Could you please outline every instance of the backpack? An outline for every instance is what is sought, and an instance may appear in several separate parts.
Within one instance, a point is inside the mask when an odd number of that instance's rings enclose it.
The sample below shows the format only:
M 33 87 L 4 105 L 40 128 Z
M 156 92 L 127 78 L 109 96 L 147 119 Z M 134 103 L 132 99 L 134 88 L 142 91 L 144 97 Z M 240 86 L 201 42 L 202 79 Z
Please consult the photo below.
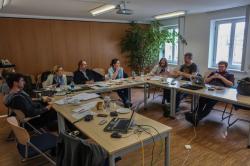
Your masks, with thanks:
M 238 83 L 237 90 L 238 94 L 248 96 L 250 96 L 250 77 L 245 77 L 247 78 L 244 78 L 238 81 Z

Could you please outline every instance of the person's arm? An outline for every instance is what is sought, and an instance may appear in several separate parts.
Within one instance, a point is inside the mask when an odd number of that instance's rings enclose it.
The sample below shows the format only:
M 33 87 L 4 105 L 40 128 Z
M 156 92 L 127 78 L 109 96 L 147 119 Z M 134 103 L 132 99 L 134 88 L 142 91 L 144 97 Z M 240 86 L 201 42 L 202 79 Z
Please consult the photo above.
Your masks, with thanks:
M 219 74 L 216 76 L 216 77 L 222 81 L 223 81 L 224 85 L 225 84 L 227 85 L 225 86 L 232 87 L 234 84 L 232 80 L 228 80 L 228 79 Z M 231 78 L 230 77 L 230 79 L 231 79 Z
M 17 96 L 13 98 L 11 103 L 11 107 L 13 107 L 15 109 L 20 109 L 25 115 L 25 116 L 29 117 L 33 117 L 41 114 L 44 110 L 40 108 L 37 108 L 33 106 L 32 102 L 27 101 L 27 99 L 26 99 L 22 96 Z
M 181 76 L 189 79 L 195 75 L 198 70 L 197 67 L 197 65 L 193 63 L 191 69 L 191 74 L 189 73 L 182 72 L 182 70 L 181 68 L 178 74 Z
M 211 73 L 207 76 L 206 76 L 205 80 L 203 81 L 207 84 L 213 80 L 214 78 L 215 80 L 215 76 L 214 73 Z
M 156 75 L 156 70 L 157 72 L 158 65 L 155 65 L 151 71 L 150 71 L 149 75 L 152 75 L 150 76 Z
M 84 84 L 85 82 L 83 79 L 82 81 L 81 74 L 79 71 L 75 71 L 74 73 L 73 80 L 75 84 Z
M 50 86 L 53 84 L 53 74 L 50 74 L 47 78 L 47 80 L 42 83 L 43 88 Z

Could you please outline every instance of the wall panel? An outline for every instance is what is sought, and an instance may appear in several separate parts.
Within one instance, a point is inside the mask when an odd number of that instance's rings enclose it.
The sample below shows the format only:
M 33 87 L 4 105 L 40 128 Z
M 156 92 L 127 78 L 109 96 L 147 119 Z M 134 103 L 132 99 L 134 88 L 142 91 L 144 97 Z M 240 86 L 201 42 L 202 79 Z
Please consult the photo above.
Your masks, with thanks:
M 88 63 L 90 67 L 101 67 L 107 69 L 111 59 L 116 57 L 120 59 L 125 69 L 129 69 L 125 66 L 126 61 L 120 50 L 119 42 L 125 31 L 130 26 L 127 24 L 94 22 L 74 21 L 48 20 L 30 19 L 0 18 L 0 57 L 9 59 L 9 60 L 17 65 L 17 69 L 19 72 L 31 74 L 37 74 L 41 72 L 52 68 L 56 64 L 64 65 L 65 70 L 71 71 L 76 69 L 77 62 L 81 59 L 85 59 Z

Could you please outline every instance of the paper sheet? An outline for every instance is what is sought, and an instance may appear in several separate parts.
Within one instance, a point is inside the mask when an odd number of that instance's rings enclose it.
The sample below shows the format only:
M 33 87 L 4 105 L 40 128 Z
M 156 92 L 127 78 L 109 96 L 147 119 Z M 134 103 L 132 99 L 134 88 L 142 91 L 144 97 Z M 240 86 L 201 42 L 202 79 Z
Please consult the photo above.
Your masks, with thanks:
M 96 98 L 100 97 L 98 96 L 100 95 L 93 93 L 80 93 L 80 94 L 70 97 L 66 97 L 62 99 L 55 102 L 56 104 L 61 105 L 72 103 L 74 103 L 74 101 L 84 101 Z
M 85 104 L 79 105 L 81 106 L 77 108 L 72 110 L 73 112 L 78 113 L 87 111 L 93 109 L 95 106 L 96 108 L 97 101 L 95 101 Z

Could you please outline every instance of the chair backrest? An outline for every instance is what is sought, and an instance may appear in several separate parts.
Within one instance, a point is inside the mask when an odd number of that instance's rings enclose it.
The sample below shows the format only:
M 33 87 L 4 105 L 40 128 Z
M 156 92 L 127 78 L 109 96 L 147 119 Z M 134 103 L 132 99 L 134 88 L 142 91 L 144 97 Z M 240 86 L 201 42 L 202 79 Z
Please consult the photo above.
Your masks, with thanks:
M 25 115 L 21 110 L 17 109 L 10 108 L 10 111 L 14 113 L 16 116 L 17 121 L 21 123 L 25 122 L 24 119 L 25 119 Z
M 102 68 L 96 68 L 92 69 L 92 70 L 102 75 L 103 76 L 105 76 L 105 70 Z
M 27 131 L 27 130 L 19 126 L 17 119 L 13 116 L 12 117 L 8 117 L 7 120 L 8 123 L 10 124 L 11 128 L 13 131 L 18 142 L 19 143 L 24 145 L 28 144 L 26 143 L 29 142 L 30 138 L 30 136 Z
M 73 78 L 73 72 L 64 71 L 63 73 L 67 76 L 72 76 Z

